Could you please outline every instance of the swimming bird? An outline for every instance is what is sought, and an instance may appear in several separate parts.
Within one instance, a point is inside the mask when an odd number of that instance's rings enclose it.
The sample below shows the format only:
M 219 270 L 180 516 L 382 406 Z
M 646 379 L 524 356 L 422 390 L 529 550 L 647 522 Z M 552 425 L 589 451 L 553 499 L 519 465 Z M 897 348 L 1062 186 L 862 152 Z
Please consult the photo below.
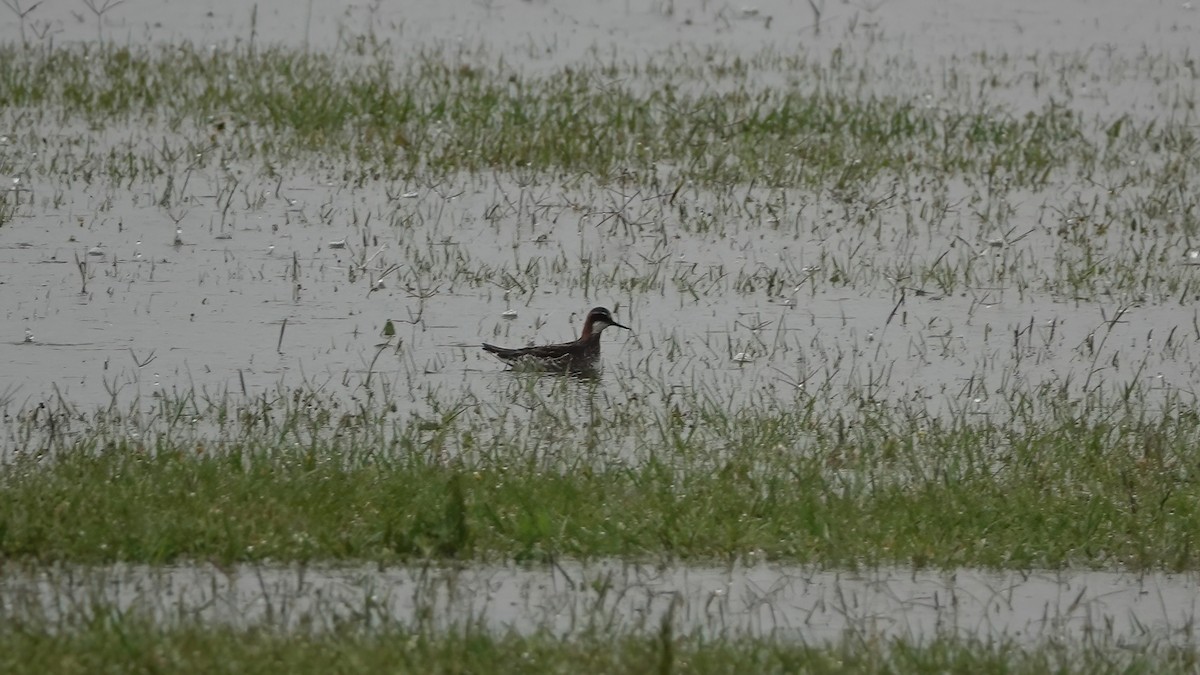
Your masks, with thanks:
M 484 343 L 481 348 L 515 367 L 527 367 L 540 370 L 563 371 L 588 371 L 594 368 L 600 354 L 600 341 L 603 330 L 610 326 L 631 330 L 628 326 L 618 323 L 607 308 L 597 307 L 590 310 L 585 320 L 581 334 L 577 340 L 565 343 L 521 348 L 506 348 Z

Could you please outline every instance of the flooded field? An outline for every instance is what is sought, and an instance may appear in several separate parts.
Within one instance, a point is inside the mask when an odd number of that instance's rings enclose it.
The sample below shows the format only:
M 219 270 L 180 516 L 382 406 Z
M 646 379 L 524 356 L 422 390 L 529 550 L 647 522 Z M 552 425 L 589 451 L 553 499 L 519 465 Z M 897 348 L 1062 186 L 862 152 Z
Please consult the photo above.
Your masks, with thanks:
M 714 638 L 762 635 L 811 644 L 835 643 L 848 638 L 866 641 L 908 640 L 921 645 L 946 636 L 1035 646 L 1049 641 L 1090 641 L 1108 646 L 1195 645 L 1196 581 L 1191 575 L 1141 575 L 1102 573 L 1000 573 L 966 569 L 943 573 L 893 569 L 862 571 L 818 571 L 764 564 L 729 568 L 667 567 L 617 561 L 582 564 L 567 561 L 551 567 L 423 567 L 395 569 L 298 566 L 50 568 L 36 571 L 8 569 L 1 590 L 5 612 L 45 617 L 51 624 L 79 622 L 95 612 L 143 613 L 162 623 L 196 621 L 237 626 L 329 631 L 350 624 L 370 626 L 418 625 L 442 631 L 476 625 L 499 634 L 546 632 L 566 639 L 603 628 L 634 633 L 659 631 L 665 618 L 680 633 Z
M 947 6 L 914 27 L 896 2 L 865 10 L 833 6 L 817 31 L 807 7 L 626 7 L 592 16 L 520 3 L 501 8 L 296 13 L 262 4 L 253 15 L 131 17 L 118 6 L 97 23 L 33 12 L 22 27 L 27 42 L 38 25 L 48 40 L 179 41 L 198 51 L 278 44 L 345 49 L 358 25 L 386 45 L 347 60 L 389 58 L 400 78 L 414 60 L 443 59 L 457 67 L 519 79 L 576 67 L 633 90 L 667 83 L 698 98 L 713 90 L 751 97 L 787 87 L 815 93 L 844 85 L 851 99 L 894 100 L 900 114 L 960 147 L 941 157 L 966 169 L 939 172 L 920 132 L 895 149 L 913 165 L 902 169 L 864 144 L 836 157 L 813 159 L 815 130 L 798 130 L 786 175 L 730 173 L 743 183 L 707 183 L 673 157 L 640 157 L 611 177 L 533 168 L 399 172 L 379 162 L 290 152 L 282 166 L 264 148 L 267 130 L 233 112 L 197 118 L 159 112 L 147 127 L 136 107 L 93 122 L 82 111 L 46 127 L 10 106 L 3 144 L 9 181 L 3 230 L 5 402 L 10 413 L 59 398 L 88 409 L 178 392 L 251 397 L 303 385 L 350 396 L 373 376 L 404 387 L 397 413 L 429 415 L 431 398 L 450 404 L 506 396 L 500 365 L 476 348 L 481 341 L 515 344 L 572 339 L 588 307 L 610 305 L 635 331 L 608 339 L 603 391 L 612 401 L 688 388 L 736 407 L 794 403 L 798 389 L 835 408 L 859 398 L 921 406 L 934 415 L 1007 411 L 1015 397 L 1050 387 L 1077 398 L 1096 391 L 1140 391 L 1152 402 L 1194 401 L 1196 322 L 1192 235 L 1196 219 L 1195 146 L 1162 147 L 1130 130 L 1158 123 L 1188 130 L 1197 83 L 1194 61 L 1172 58 L 1172 36 L 1188 34 L 1197 13 L 1165 5 L 1141 35 L 1115 32 L 1102 50 L 1029 49 L 1028 36 L 1069 24 L 1076 15 L 1014 10 L 1000 17 Z M 965 105 L 997 125 L 1061 147 L 1064 158 L 992 155 L 949 127 Z M 648 16 L 677 37 L 651 50 L 636 29 Z M 1123 21 L 1123 6 L 1115 3 L 1082 26 Z M 1038 139 L 1040 124 L 1066 125 L 1059 135 Z M 425 43 L 403 38 L 444 30 L 447 36 Z M 1098 147 L 1079 146 L 1073 135 L 1096 136 Z M 913 32 L 937 36 L 916 47 Z M 1038 119 L 1024 132 L 1022 115 Z
M 1194 54 L 1200 15 L 1192 3 L 759 2 L 655 2 L 309 3 L 4 3 L 0 33 L 0 453 L 0 555 L 14 562 L 1 581 L 5 621 L 50 627 L 96 609 L 240 630 L 393 626 L 573 637 L 598 624 L 648 634 L 664 659 L 674 633 L 808 644 L 937 645 L 948 636 L 979 657 L 994 640 L 1037 655 L 1041 645 L 1166 648 L 1182 673 L 1194 659 L 1194 578 L 1200 552 L 1200 368 L 1200 67 Z M 479 346 L 571 341 L 596 305 L 633 330 L 604 333 L 600 374 L 582 378 L 512 372 Z M 980 671 L 935 654 L 917 669 Z M 1087 669 L 1058 652 L 1028 668 Z M 729 570 L 724 560 L 770 560 Z M 625 668 L 600 659 L 596 673 Z

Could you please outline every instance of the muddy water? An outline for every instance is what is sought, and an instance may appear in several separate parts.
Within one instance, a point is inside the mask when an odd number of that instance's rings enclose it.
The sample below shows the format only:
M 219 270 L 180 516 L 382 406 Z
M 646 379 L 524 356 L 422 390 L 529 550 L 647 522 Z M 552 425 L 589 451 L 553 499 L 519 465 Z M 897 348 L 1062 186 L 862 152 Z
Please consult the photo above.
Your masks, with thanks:
M 195 176 L 189 206 L 166 215 L 144 195 L 99 193 L 46 176 L 23 176 L 14 193 L 32 201 L 0 233 L 0 362 L 5 363 L 0 402 L 9 413 L 60 397 L 84 408 L 153 400 L 160 392 L 260 396 L 299 385 L 352 395 L 371 377 L 395 383 L 400 412 L 427 412 L 428 400 L 507 398 L 511 384 L 498 364 L 476 349 L 480 341 L 516 344 L 571 339 L 588 307 L 607 304 L 636 331 L 606 335 L 604 392 L 612 401 L 688 388 L 734 406 L 789 401 L 816 392 L 835 406 L 857 398 L 905 403 L 936 413 L 1005 411 L 1009 398 L 1050 386 L 1079 392 L 1133 387 L 1153 401 L 1200 390 L 1194 298 L 1097 287 L 1078 292 L 1055 285 L 1065 262 L 1084 265 L 1089 254 L 1111 259 L 1154 247 L 1158 275 L 1190 278 L 1185 237 L 1098 235 L 1088 252 L 1057 237 L 1074 203 L 1085 203 L 1104 187 L 1067 180 L 1046 193 L 1004 195 L 1014 212 L 1003 227 L 988 227 L 963 206 L 947 227 L 907 230 L 901 225 L 920 205 L 885 202 L 861 231 L 844 227 L 828 195 L 747 190 L 731 195 L 683 194 L 692 214 L 711 213 L 712 229 L 701 232 L 672 219 L 663 199 L 644 191 L 556 184 L 519 185 L 513 177 L 460 177 L 450 184 L 352 187 L 295 171 L 278 184 L 249 178 L 232 188 L 226 175 Z M 1200 16 L 1189 3 L 1033 2 L 985 6 L 974 2 L 817 3 L 778 0 L 737 6 L 710 2 L 429 3 L 372 9 L 333 3 L 170 3 L 119 5 L 98 18 L 49 5 L 0 26 L 0 40 L 194 42 L 222 46 L 251 41 L 337 50 L 370 32 L 400 50 L 433 49 L 468 60 L 503 58 L 531 71 L 598 59 L 638 61 L 667 50 L 794 51 L 825 60 L 834 49 L 879 67 L 878 88 L 922 86 L 936 106 L 940 73 L 969 67 L 975 53 L 1011 54 L 1014 64 L 988 94 L 1021 110 L 1064 95 L 1083 113 L 1172 114 L 1171 102 L 1195 94 L 1195 79 L 1160 66 L 1195 42 Z M 956 284 L 952 293 L 906 274 L 906 267 L 936 260 L 979 268 L 1012 266 L 1020 279 Z M 658 279 L 648 291 L 622 283 L 584 285 L 579 268 L 585 258 L 610 279 Z M 741 200 L 794 205 L 784 220 L 770 223 L 735 207 Z M 143 130 L 109 129 L 95 143 L 144 142 Z M 1047 60 L 1053 82 L 1035 90 L 1026 81 Z M 757 276 L 774 271 L 787 284 L 768 293 Z M 831 282 L 833 265 L 846 269 L 850 283 Z M 950 192 L 945 202 L 960 205 L 970 195 Z M 921 86 L 887 75 L 910 72 Z M 231 209 L 220 204 L 229 191 L 237 193 Z M 1162 57 L 1137 60 L 1147 46 Z M 89 130 L 48 130 L 66 137 Z M 397 335 L 382 335 L 390 318 Z
M 244 626 L 263 625 L 321 630 L 350 622 L 368 627 L 395 624 L 443 629 L 472 622 L 494 630 L 547 631 L 567 637 L 595 627 L 622 632 L 658 629 L 669 611 L 677 629 L 709 635 L 769 635 L 816 644 L 851 638 L 904 638 L 920 642 L 946 635 L 1033 644 L 1049 640 L 1093 640 L 1092 644 L 1192 644 L 1197 638 L 1197 581 L 1190 575 L 1131 575 L 1099 572 L 1047 573 L 998 573 L 970 570 L 943 573 L 890 569 L 856 572 L 828 572 L 763 564 L 735 568 L 663 567 L 618 562 L 564 563 L 550 568 L 500 567 L 389 569 L 358 567 L 241 566 L 219 569 L 210 566 L 8 569 L 0 582 L 0 600 L 9 616 L 41 617 L 52 621 L 77 620 L 98 608 L 143 612 L 164 621 L 188 620 Z

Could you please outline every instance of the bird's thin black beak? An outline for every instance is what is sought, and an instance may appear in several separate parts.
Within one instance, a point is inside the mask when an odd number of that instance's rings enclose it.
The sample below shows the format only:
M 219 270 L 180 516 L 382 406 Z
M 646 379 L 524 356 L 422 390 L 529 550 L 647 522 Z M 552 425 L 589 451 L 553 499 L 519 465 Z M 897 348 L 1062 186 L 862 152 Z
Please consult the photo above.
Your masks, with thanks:
M 612 320 L 611 324 L 612 326 L 621 328 L 632 331 L 630 327 L 623 325 Z

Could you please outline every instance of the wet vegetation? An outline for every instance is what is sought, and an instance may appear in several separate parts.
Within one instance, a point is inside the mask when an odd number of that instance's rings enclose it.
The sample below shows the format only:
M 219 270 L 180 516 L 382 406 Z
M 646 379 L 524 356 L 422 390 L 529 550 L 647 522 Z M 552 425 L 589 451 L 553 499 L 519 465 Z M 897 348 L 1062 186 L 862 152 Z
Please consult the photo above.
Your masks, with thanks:
M 499 636 L 470 628 L 435 635 L 416 629 L 389 626 L 371 631 L 344 629 L 316 635 L 192 625 L 171 628 L 103 611 L 78 630 L 59 632 L 36 626 L 6 623 L 0 642 L 0 666 L 8 673 L 89 672 L 115 667 L 127 672 L 211 673 L 216 672 L 415 672 L 728 673 L 733 671 L 835 673 L 952 672 L 993 673 L 1189 673 L 1196 667 L 1195 653 L 1167 648 L 1156 652 L 1081 650 L 1052 643 L 1032 650 L 1004 641 L 979 642 L 945 637 L 923 645 L 852 637 L 840 646 L 819 646 L 761 638 L 734 640 L 677 635 L 666 629 L 655 635 L 601 635 L 565 642 L 551 634 Z
M 346 167 L 348 181 L 434 179 L 464 171 L 562 172 L 654 184 L 664 163 L 678 167 L 671 179 L 709 186 L 756 183 L 770 187 L 801 186 L 845 190 L 888 176 L 944 172 L 1020 186 L 1045 186 L 1051 171 L 1070 166 L 1087 173 L 1118 166 L 1152 146 L 1185 153 L 1196 145 L 1193 130 L 1183 123 L 1161 126 L 1120 119 L 1107 129 L 1107 143 L 1099 146 L 1085 135 L 1096 125 L 1053 101 L 1023 114 L 872 93 L 860 77 L 858 88 L 841 85 L 844 76 L 862 68 L 839 57 L 826 61 L 769 53 L 750 63 L 730 54 L 667 54 L 645 64 L 612 62 L 530 76 L 495 64 L 488 54 L 424 53 L 398 61 L 386 46 L 363 43 L 355 60 L 282 48 L 241 51 L 213 51 L 185 44 L 159 48 L 94 46 L 31 52 L 18 44 L 0 48 L 0 57 L 12 66 L 0 78 L 0 97 L 29 112 L 32 123 L 90 127 L 151 123 L 201 155 L 198 162 L 239 161 L 273 165 L 306 161 Z M 156 177 L 167 170 L 144 144 L 101 159 L 100 166 L 59 162 L 53 169 L 69 173 L 103 171 L 116 183 Z M 768 72 L 786 79 L 790 87 L 757 85 Z
M 1072 405 L 1039 420 L 942 422 L 874 410 L 866 401 L 857 416 L 822 414 L 812 400 L 797 399 L 798 409 L 731 415 L 712 402 L 681 394 L 665 411 L 658 403 L 594 401 L 593 419 L 572 419 L 575 392 L 561 382 L 559 393 L 514 398 L 538 413 L 511 422 L 498 434 L 486 408 L 462 403 L 442 420 L 409 421 L 393 414 L 387 400 L 341 413 L 317 394 L 241 407 L 232 414 L 199 408 L 194 401 L 162 401 L 163 409 L 180 411 L 178 426 L 129 435 L 132 424 L 74 420 L 60 412 L 25 422 L 31 442 L 0 474 L 0 548 L 6 556 L 50 561 L 171 563 L 184 561 L 367 560 L 394 563 L 436 559 L 547 562 L 560 558 L 620 557 L 661 562 L 726 560 L 764 554 L 768 559 L 840 567 L 905 565 L 927 567 L 1197 569 L 1200 485 L 1196 457 L 1200 431 L 1196 412 L 1185 407 L 1154 418 L 1116 406 L 1081 417 Z
M 322 383 L 289 381 L 268 392 L 191 389 L 184 379 L 131 401 L 105 375 L 111 403 L 87 407 L 54 391 L 16 393 L 0 384 L 0 559 L 33 565 L 301 563 L 474 564 L 616 558 L 667 565 L 759 559 L 831 568 L 886 566 L 1192 572 L 1200 568 L 1200 428 L 1194 371 L 1200 193 L 1195 60 L 1151 53 L 1109 56 L 1101 69 L 1089 56 L 972 54 L 933 74 L 840 48 L 827 54 L 669 50 L 641 59 L 601 56 L 563 68 L 525 69 L 479 47 L 403 52 L 371 36 L 345 37 L 341 55 L 274 46 L 0 44 L 0 176 L 0 235 L 88 195 L 80 231 L 121 220 L 122 209 L 148 210 L 175 229 L 187 211 L 204 211 L 222 236 L 241 213 L 354 231 L 343 267 L 291 257 L 285 273 L 233 263 L 233 282 L 278 277 L 296 289 L 335 281 L 354 294 L 396 289 L 415 310 L 353 369 Z M 824 647 L 748 635 L 718 640 L 661 629 L 560 640 L 551 632 L 501 635 L 470 624 L 448 632 L 364 621 L 314 633 L 181 622 L 167 626 L 98 605 L 61 623 L 24 610 L 0 615 L 0 671 L 95 671 L 116 663 L 142 670 L 687 671 L 1191 672 L 1193 649 L 1091 650 L 1049 642 L 1033 649 L 1005 642 L 877 640 L 857 635 Z M 507 374 L 476 389 L 428 383 L 432 374 L 468 372 L 480 357 L 459 344 L 413 355 L 425 308 L 443 297 L 528 306 L 548 290 L 579 299 L 616 298 L 621 312 L 737 302 L 756 307 L 701 334 L 662 321 L 629 339 L 649 358 L 611 362 L 607 381 Z M 848 334 L 846 316 L 785 323 L 789 310 L 832 294 L 882 305 L 874 331 Z M 386 197 L 370 207 L 295 206 L 282 186 L 293 181 L 377 190 Z M 85 255 L 74 258 L 81 303 L 115 285 L 155 279 L 153 265 L 100 268 Z M 1133 115 L 1084 98 L 1079 83 L 1151 88 L 1161 115 Z M 892 374 L 909 362 L 961 364 L 966 374 L 929 386 Z M 707 263 L 695 252 L 745 244 L 800 254 Z M 443 218 L 445 208 L 465 193 L 488 193 L 486 208 Z M 512 340 L 529 336 L 497 319 L 482 329 Z M 577 246 L 554 242 L 558 231 L 586 231 Z M 1003 300 L 1029 314 L 989 318 Z M 591 245 L 587 235 L 623 243 L 621 253 Z M 1048 306 L 1066 316 L 1035 322 L 1030 315 Z M 475 246 L 453 242 L 477 226 Z M 968 346 L 961 325 L 983 334 Z

